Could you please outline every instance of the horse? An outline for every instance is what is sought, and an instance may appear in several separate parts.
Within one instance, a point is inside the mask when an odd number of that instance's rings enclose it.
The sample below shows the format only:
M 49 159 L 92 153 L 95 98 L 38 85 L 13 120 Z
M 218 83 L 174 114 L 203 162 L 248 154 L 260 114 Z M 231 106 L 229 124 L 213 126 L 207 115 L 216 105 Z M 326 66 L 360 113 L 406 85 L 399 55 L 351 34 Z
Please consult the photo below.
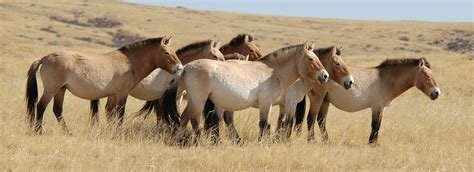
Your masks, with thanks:
M 62 116 L 65 90 L 69 90 L 74 95 L 84 99 L 95 100 L 103 97 L 107 97 L 111 100 L 108 105 L 109 110 L 113 108 L 119 113 L 120 117 L 123 116 L 128 93 L 144 78 L 156 68 L 160 68 L 177 76 L 182 72 L 183 67 L 175 52 L 169 45 L 171 37 L 160 37 L 158 38 L 152 38 L 126 45 L 116 50 L 103 54 L 88 54 L 70 51 L 57 52 L 49 54 L 37 60 L 32 63 L 27 74 L 26 96 L 27 114 L 31 131 L 40 134 L 42 133 L 42 128 L 43 114 L 50 101 L 54 98 L 53 111 L 59 124 L 65 133 L 71 134 Z M 38 95 L 36 73 L 41 66 L 40 72 L 43 85 L 43 93 L 41 98 L 37 104 Z M 35 107 L 36 109 L 36 122 L 35 119 Z M 122 123 L 122 117 L 118 123 Z
M 152 102 L 155 100 L 160 98 L 165 90 L 170 81 L 173 79 L 173 76 L 166 71 L 158 68 L 153 71 L 136 85 L 129 93 L 131 96 L 140 100 L 150 101 Z M 204 58 L 218 60 L 224 60 L 223 54 L 219 51 L 220 41 L 206 40 L 204 41 L 196 42 L 188 45 L 176 51 L 177 56 L 182 63 L 184 65 L 194 60 Z M 92 126 L 99 122 L 98 113 L 98 108 L 99 100 L 92 100 L 90 104 L 91 104 L 91 114 Z M 152 110 L 154 106 L 152 103 L 151 107 L 146 107 L 149 109 L 142 108 L 141 112 L 148 111 L 148 112 Z
M 231 39 L 228 43 L 219 48 L 219 50 L 224 56 L 224 60 L 229 60 L 238 59 L 236 60 L 254 61 L 262 56 L 260 49 L 256 46 L 255 42 L 255 38 L 249 34 L 240 34 Z M 160 119 L 159 110 L 159 99 L 162 95 L 162 91 L 155 99 L 148 100 L 142 107 L 137 114 L 149 114 L 154 108 L 157 119 L 157 126 L 159 123 L 159 117 Z M 206 101 L 206 107 L 207 111 L 214 109 L 214 104 L 210 101 Z M 166 89 L 166 86 L 160 85 L 159 89 Z M 167 82 L 163 84 L 169 84 Z M 182 64 L 187 64 L 186 62 Z M 206 114 L 208 113 L 203 113 Z
M 436 100 L 441 93 L 441 91 L 434 78 L 431 68 L 431 64 L 424 58 L 404 58 L 400 59 L 387 59 L 377 66 L 372 68 L 361 68 L 349 67 L 352 73 L 354 78 L 357 82 L 352 89 L 346 90 L 333 82 L 328 82 L 327 91 L 313 90 L 308 95 L 311 104 L 307 119 L 308 129 L 308 141 L 314 140 L 314 124 L 316 119 L 320 129 L 322 139 L 326 142 L 329 138 L 326 129 L 326 117 L 328 112 L 329 102 L 337 108 L 347 112 L 356 112 L 370 107 L 372 111 L 371 133 L 369 137 L 369 144 L 377 144 L 378 136 L 383 114 L 385 107 L 389 106 L 393 100 L 409 89 L 415 87 L 431 98 L 431 100 Z M 304 112 L 295 114 L 301 119 L 304 117 Z M 301 125 L 302 119 L 295 125 Z M 297 133 L 301 130 L 297 128 Z
M 203 59 L 194 61 L 186 65 L 182 74 L 176 81 L 171 84 L 169 89 L 163 95 L 162 108 L 163 119 L 173 127 L 179 125 L 175 132 L 177 139 L 186 131 L 187 122 L 191 121 L 196 140 L 199 140 L 200 134 L 199 125 L 205 103 L 208 98 L 216 105 L 216 112 L 220 118 L 225 110 L 235 111 L 245 109 L 251 107 L 258 107 L 260 110 L 260 120 L 259 124 L 260 130 L 259 141 L 261 141 L 268 124 L 267 119 L 272 105 L 277 99 L 279 95 L 283 92 L 296 80 L 301 77 L 317 81 L 323 83 L 327 82 L 329 75 L 313 51 L 314 44 L 303 43 L 305 44 L 294 45 L 282 48 L 265 56 L 257 61 L 231 61 L 227 62 L 215 61 Z M 188 95 L 188 103 L 180 119 L 179 118 L 176 103 L 176 94 L 181 91 L 186 90 Z
M 311 89 L 323 89 L 327 84 L 319 84 L 307 79 L 301 78 L 291 85 L 288 88 L 273 105 L 279 105 L 280 110 L 280 114 L 276 131 L 277 131 L 277 140 L 281 134 L 286 133 L 287 139 L 291 134 L 291 130 L 293 123 L 293 119 L 297 103 L 300 102 Z M 341 49 L 334 46 L 324 48 L 320 48 L 313 51 L 319 59 L 324 67 L 329 73 L 329 78 L 347 89 L 351 88 L 351 87 L 354 82 L 353 78 L 347 66 L 341 57 L 340 58 Z M 241 140 L 233 123 L 233 113 L 228 114 L 224 114 L 224 120 L 231 136 L 233 143 L 237 143 Z M 218 122 L 215 122 L 212 128 L 214 136 L 212 137 L 218 137 Z M 216 115 L 218 114 L 212 113 L 208 115 Z M 213 119 L 217 117 L 209 117 Z

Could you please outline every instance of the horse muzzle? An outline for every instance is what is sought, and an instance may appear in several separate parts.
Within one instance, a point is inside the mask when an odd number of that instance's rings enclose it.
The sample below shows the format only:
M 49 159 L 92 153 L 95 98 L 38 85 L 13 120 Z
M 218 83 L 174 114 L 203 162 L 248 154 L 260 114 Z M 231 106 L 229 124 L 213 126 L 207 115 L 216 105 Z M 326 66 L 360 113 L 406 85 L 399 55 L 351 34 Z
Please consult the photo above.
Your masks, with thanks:
M 350 75 L 346 76 L 343 78 L 343 85 L 345 89 L 350 89 L 352 86 L 354 82 L 354 80 L 352 76 Z
M 172 69 L 173 70 L 173 74 L 176 78 L 176 76 L 180 76 L 184 68 L 182 64 L 175 64 Z
M 329 78 L 329 75 L 327 71 L 326 70 L 322 70 L 318 72 L 318 82 L 319 80 L 320 84 L 323 84 L 327 82 Z
M 436 100 L 439 96 L 441 93 L 440 89 L 438 87 L 434 87 L 430 89 L 430 93 L 429 95 L 431 100 Z

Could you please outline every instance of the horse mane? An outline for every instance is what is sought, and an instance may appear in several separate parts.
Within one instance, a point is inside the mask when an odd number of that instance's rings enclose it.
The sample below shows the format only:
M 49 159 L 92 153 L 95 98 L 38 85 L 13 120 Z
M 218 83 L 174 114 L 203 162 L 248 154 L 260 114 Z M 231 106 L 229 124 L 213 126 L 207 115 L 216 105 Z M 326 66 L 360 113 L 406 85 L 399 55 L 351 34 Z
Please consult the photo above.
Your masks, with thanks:
M 229 43 L 229 44 L 231 47 L 235 47 L 240 45 L 244 43 L 245 43 L 245 38 L 247 35 L 249 39 L 252 40 L 255 38 L 249 34 L 245 33 L 241 33 L 243 34 L 240 34 L 233 38 Z
M 382 68 L 400 66 L 410 66 L 419 65 L 420 61 L 420 60 L 424 60 L 425 64 L 428 68 L 431 68 L 431 66 L 429 62 L 423 57 L 421 58 L 407 58 L 391 59 L 387 59 L 377 66 L 375 67 L 378 68 Z
M 279 57 L 287 54 L 295 49 L 297 49 L 302 47 L 306 44 L 298 44 L 296 45 L 291 45 L 286 47 L 280 48 L 281 49 L 275 51 L 271 53 L 266 55 L 258 60 L 259 61 L 264 61 L 272 59 L 275 59 Z
M 312 51 L 319 57 L 325 57 L 326 54 L 331 53 L 333 48 L 335 48 L 335 46 L 332 46 L 324 48 L 319 48 Z M 339 56 L 340 56 L 342 52 L 340 48 L 336 48 L 336 55 Z
M 185 53 L 189 51 L 197 49 L 201 49 L 208 46 L 212 41 L 213 40 L 206 40 L 204 41 L 196 42 L 188 45 L 177 50 L 176 53 L 179 57 L 180 56 Z
M 163 37 L 158 37 L 160 38 L 152 38 L 143 40 L 128 44 L 123 46 L 118 49 L 120 51 L 128 51 L 141 47 L 145 46 L 152 45 L 160 44 L 162 41 Z

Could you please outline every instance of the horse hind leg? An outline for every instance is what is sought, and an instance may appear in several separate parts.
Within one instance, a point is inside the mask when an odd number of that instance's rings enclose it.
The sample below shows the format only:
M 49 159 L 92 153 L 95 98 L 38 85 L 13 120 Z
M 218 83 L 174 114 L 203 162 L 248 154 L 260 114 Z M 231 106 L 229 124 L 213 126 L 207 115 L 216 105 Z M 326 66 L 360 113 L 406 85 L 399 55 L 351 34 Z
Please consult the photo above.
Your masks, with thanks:
M 69 131 L 69 130 L 63 117 L 62 111 L 63 113 L 63 107 L 64 97 L 66 89 L 65 87 L 62 87 L 56 94 L 54 97 L 53 110 L 53 111 L 58 122 L 61 127 L 63 132 L 69 135 L 73 134 Z
M 57 91 L 49 91 L 45 89 L 45 90 L 40 100 L 37 104 L 37 106 L 36 111 L 37 109 L 36 122 L 34 128 L 34 132 L 38 134 L 42 134 L 42 127 L 43 115 L 47 106 Z
M 224 121 L 229 131 L 231 138 L 232 142 L 235 144 L 239 144 L 241 140 L 241 139 L 236 129 L 234 124 L 234 120 L 233 118 L 234 112 L 232 111 L 225 111 L 224 114 Z

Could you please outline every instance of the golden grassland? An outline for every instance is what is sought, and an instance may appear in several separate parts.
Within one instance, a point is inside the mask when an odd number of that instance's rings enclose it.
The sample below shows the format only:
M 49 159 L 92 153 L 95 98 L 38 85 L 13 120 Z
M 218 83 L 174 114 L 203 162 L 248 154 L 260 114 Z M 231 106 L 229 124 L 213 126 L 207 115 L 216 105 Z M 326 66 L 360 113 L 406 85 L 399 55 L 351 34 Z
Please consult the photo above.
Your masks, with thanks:
M 2 0 L 0 4 L 0 95 L 0 171 L 24 171 L 67 170 L 88 171 L 113 170 L 126 171 L 135 170 L 192 171 L 197 170 L 228 171 L 242 171 L 267 170 L 275 171 L 306 170 L 412 170 L 473 171 L 474 165 L 473 68 L 473 50 L 446 51 L 446 43 L 457 38 L 474 42 L 474 28 L 472 23 L 456 23 L 357 21 L 251 15 L 138 5 L 109 1 L 16 1 Z M 64 116 L 74 136 L 63 135 L 50 107 L 46 110 L 44 123 L 45 131 L 41 136 L 26 135 L 24 95 L 27 70 L 32 61 L 53 51 L 70 50 L 99 53 L 114 50 L 109 46 L 118 33 L 148 37 L 172 35 L 175 49 L 192 42 L 205 39 L 218 39 L 226 42 L 235 35 L 243 32 L 254 34 L 263 53 L 268 53 L 282 46 L 299 43 L 309 40 L 315 42 L 318 47 L 341 44 L 344 48 L 343 55 L 346 62 L 353 66 L 368 67 L 376 65 L 386 58 L 399 57 L 425 57 L 432 63 L 434 74 L 442 90 L 442 95 L 438 100 L 432 101 L 418 90 L 412 89 L 398 98 L 386 109 L 382 123 L 379 146 L 367 146 L 370 129 L 370 110 L 353 113 L 347 113 L 331 107 L 327 123 L 330 140 L 326 145 L 321 142 L 318 135 L 315 143 L 306 143 L 306 133 L 285 143 L 257 142 L 258 124 L 258 112 L 255 108 L 236 113 L 236 126 L 244 140 L 243 146 L 232 145 L 224 133 L 222 145 L 212 146 L 206 139 L 201 146 L 183 148 L 166 145 L 167 138 L 161 136 L 154 127 L 154 116 L 145 120 L 135 117 L 132 113 L 138 110 L 143 102 L 130 97 L 127 107 L 126 120 L 122 128 L 113 131 L 105 126 L 103 106 L 101 110 L 101 125 L 97 128 L 89 128 L 88 101 L 66 94 Z M 118 21 L 122 24 L 109 28 L 91 24 L 88 20 L 101 17 Z M 274 108 L 271 117 L 271 124 L 275 126 L 278 108 Z

